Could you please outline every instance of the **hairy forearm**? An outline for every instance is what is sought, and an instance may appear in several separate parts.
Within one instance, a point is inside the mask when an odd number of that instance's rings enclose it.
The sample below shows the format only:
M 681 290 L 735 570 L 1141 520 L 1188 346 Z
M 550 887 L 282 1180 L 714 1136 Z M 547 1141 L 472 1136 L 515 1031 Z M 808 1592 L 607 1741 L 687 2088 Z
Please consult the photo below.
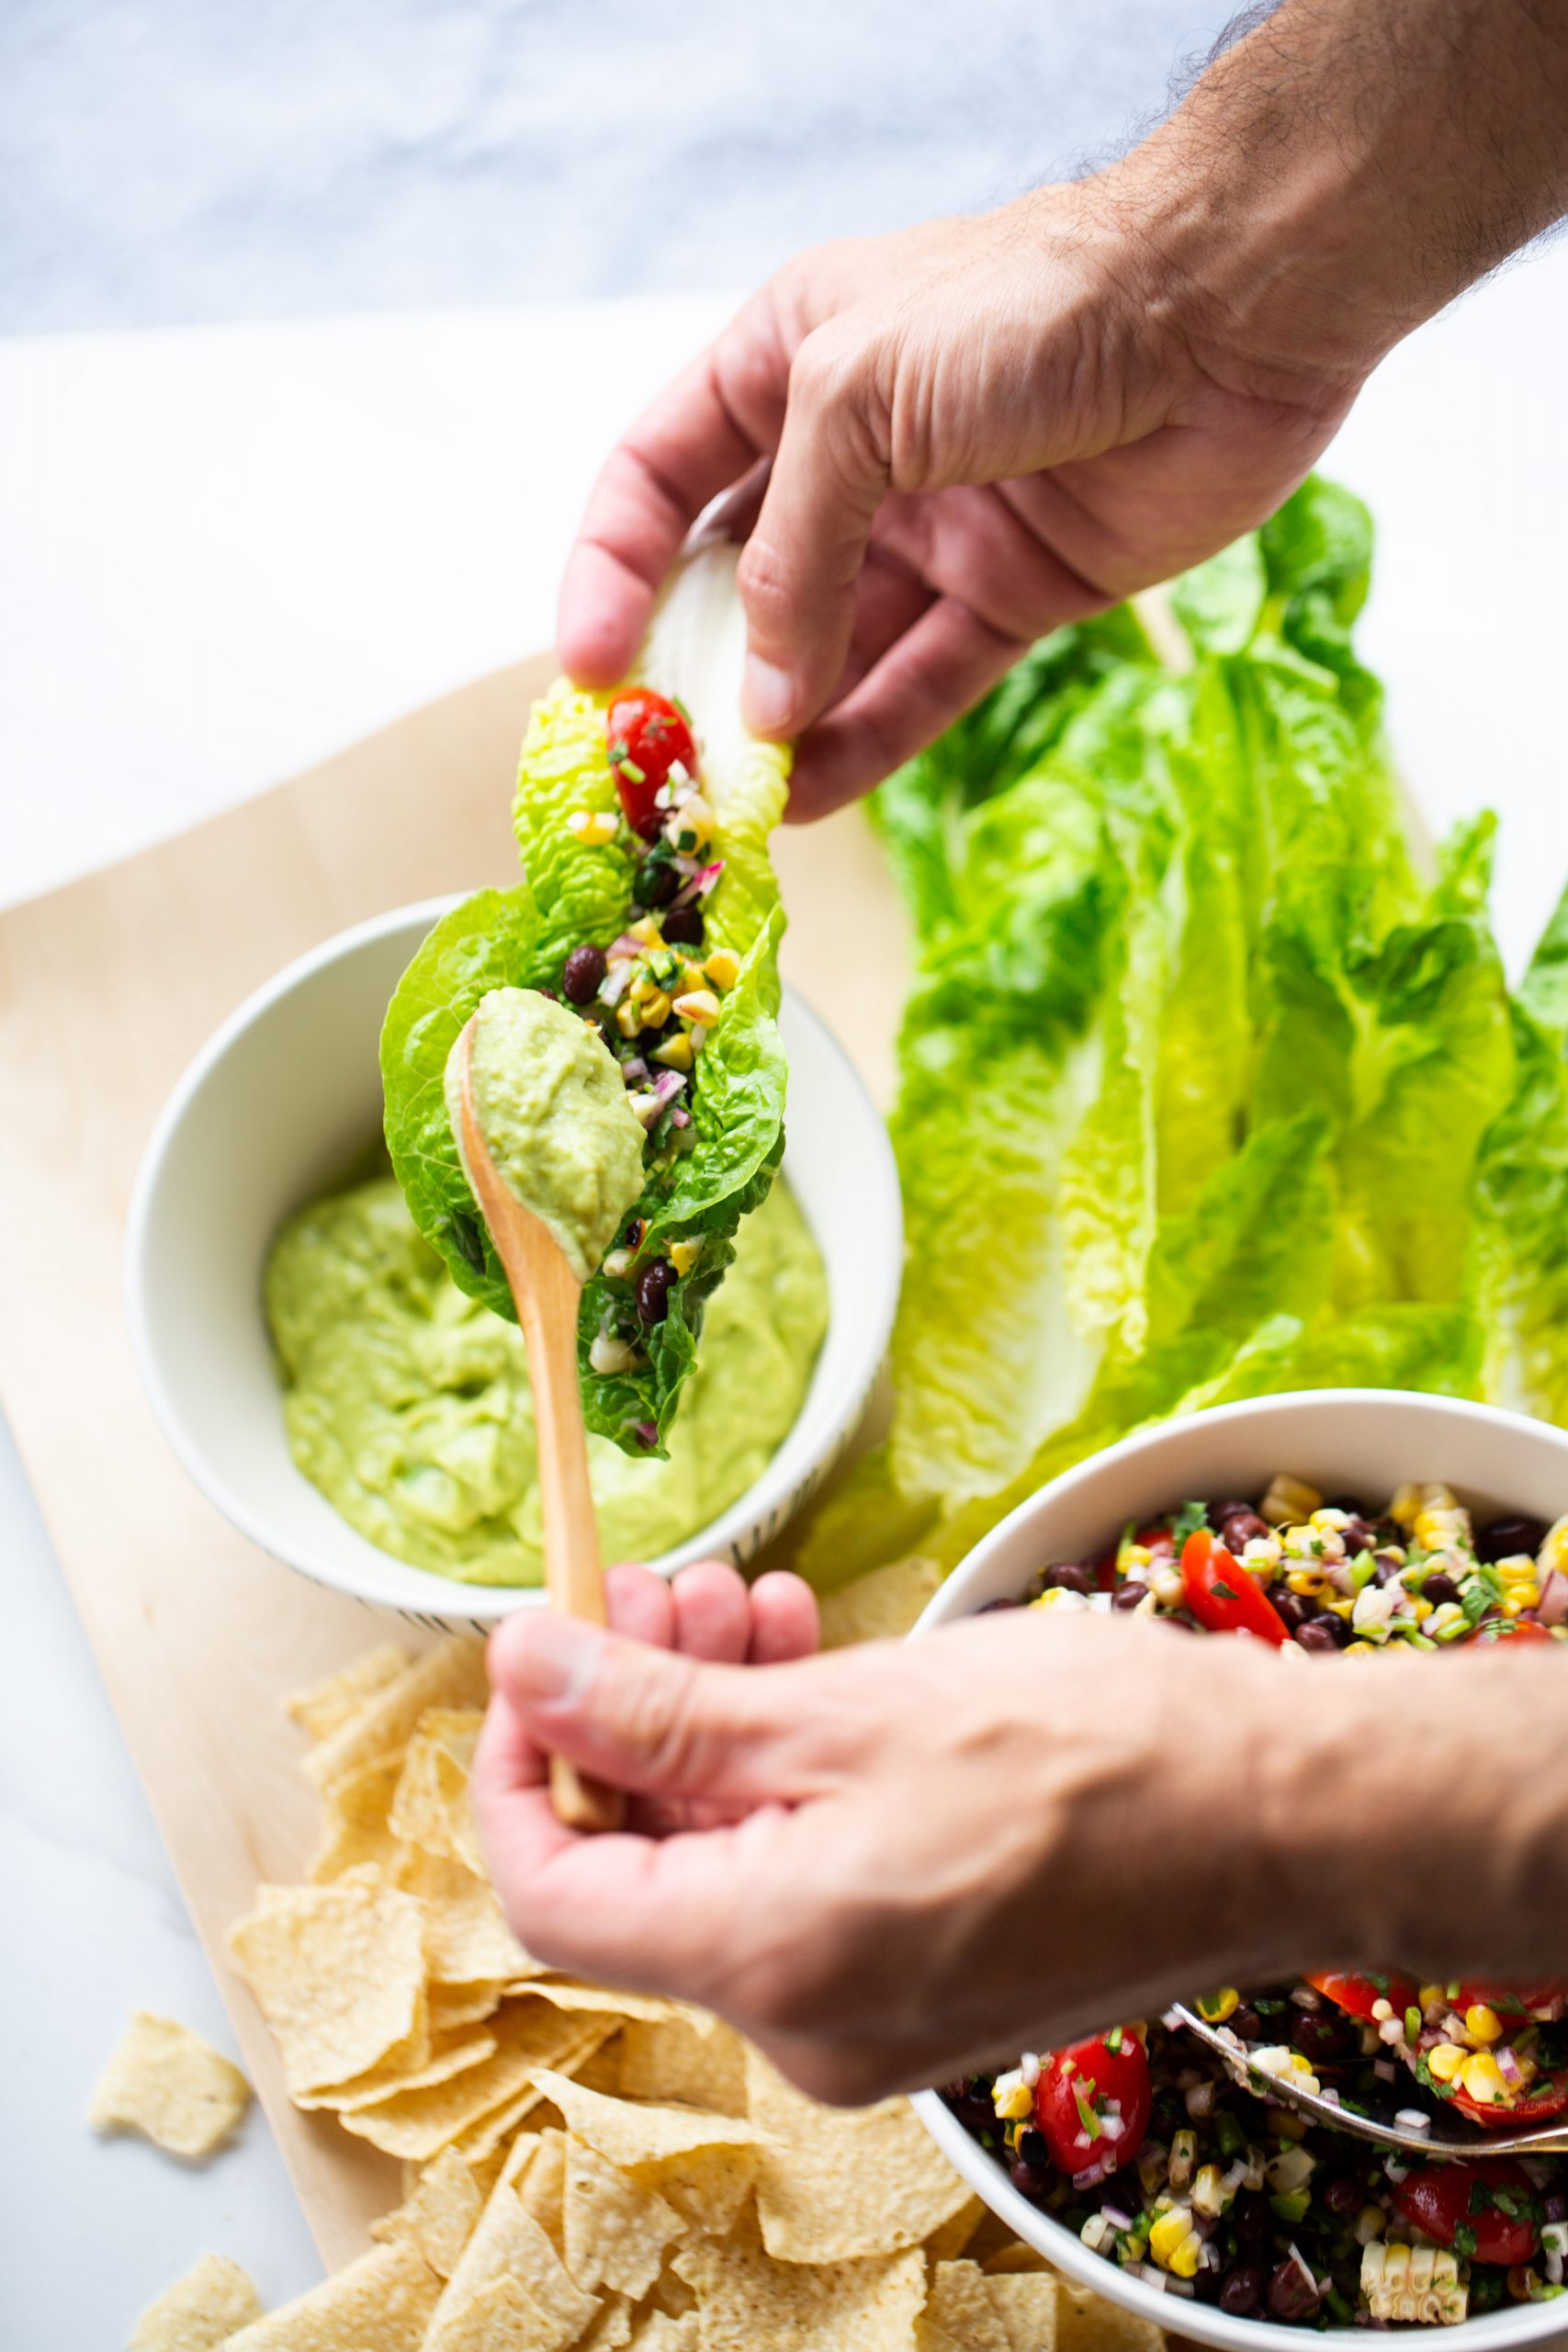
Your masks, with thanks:
M 1161 293 L 1224 374 L 1253 371 L 1246 390 L 1316 377 L 1354 386 L 1400 338 L 1568 210 L 1568 10 L 1557 0 L 1288 0 L 1217 60 L 1168 121 L 1103 181 L 1103 196 L 1123 225 L 1144 220 Z

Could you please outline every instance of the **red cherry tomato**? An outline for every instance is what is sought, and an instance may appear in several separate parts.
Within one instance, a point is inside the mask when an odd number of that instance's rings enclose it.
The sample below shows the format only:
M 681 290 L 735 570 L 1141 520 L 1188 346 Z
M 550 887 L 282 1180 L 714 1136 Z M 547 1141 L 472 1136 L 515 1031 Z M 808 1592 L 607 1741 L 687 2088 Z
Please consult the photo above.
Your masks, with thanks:
M 1146 2052 L 1135 2036 L 1122 2029 L 1114 2050 L 1107 2037 L 1096 2037 L 1050 2055 L 1043 2061 L 1035 2092 L 1035 2120 L 1055 2166 L 1070 2176 L 1095 2169 L 1104 2177 L 1136 2156 L 1147 2130 L 1153 2097 Z
M 1559 2016 L 1568 2005 L 1568 1984 L 1561 1980 L 1538 1980 L 1508 1984 L 1497 1980 L 1461 1979 L 1453 1990 L 1450 2006 L 1461 2012 L 1472 2005 L 1483 2004 L 1494 2007 L 1505 2019 L 1544 2010 L 1555 2010 Z
M 1291 1638 L 1286 1624 L 1250 1576 L 1207 1529 L 1197 1529 L 1186 1538 L 1181 1555 L 1181 1570 L 1187 1605 L 1201 1625 L 1215 1633 L 1244 1632 L 1280 1646 Z
M 1386 2000 L 1396 2017 L 1416 2003 L 1418 1988 L 1414 1981 L 1397 1973 L 1375 1976 L 1344 1973 L 1325 1972 L 1308 1975 L 1305 1981 L 1348 2014 L 1372 2022 L 1375 2002 Z
M 1394 2188 L 1394 2207 L 1401 2217 L 1441 2245 L 1452 2248 L 1461 2230 L 1473 2233 L 1473 2248 L 1462 2242 L 1461 2249 L 1478 2261 L 1506 2266 L 1529 2264 L 1538 2249 L 1539 2231 L 1533 2187 L 1519 2165 L 1506 2159 L 1485 2159 L 1472 2163 L 1453 2163 L 1413 2172 Z
M 1527 2095 L 1508 2104 L 1478 2102 L 1461 2088 L 1443 2089 L 1458 2110 L 1480 2126 L 1491 2129 L 1524 2129 L 1551 2120 L 1568 2110 L 1568 2073 L 1538 2075 Z
M 656 840 L 662 824 L 662 813 L 655 806 L 656 794 L 667 783 L 671 766 L 679 761 L 695 781 L 697 766 L 694 741 L 689 723 L 672 700 L 648 688 L 635 687 L 616 695 L 605 714 L 609 756 L 616 774 L 617 788 L 627 823 L 642 839 Z
M 1506 1617 L 1484 1620 L 1472 1638 L 1473 1643 L 1526 1642 L 1551 1642 L 1553 1638 L 1551 1631 L 1538 1621 L 1531 1619 L 1509 1619 Z
M 1156 1556 L 1174 1557 L 1175 1541 L 1170 1528 L 1166 1525 L 1152 1525 L 1135 1532 L 1134 1542 Z

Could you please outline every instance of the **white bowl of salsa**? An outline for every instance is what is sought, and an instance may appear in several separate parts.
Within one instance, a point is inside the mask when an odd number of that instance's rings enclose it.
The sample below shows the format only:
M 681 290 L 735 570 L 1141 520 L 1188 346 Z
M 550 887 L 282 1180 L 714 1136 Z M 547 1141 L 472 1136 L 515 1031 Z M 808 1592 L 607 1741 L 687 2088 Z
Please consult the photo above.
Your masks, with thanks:
M 264 1272 L 276 1235 L 295 1212 L 344 1185 L 378 1137 L 382 1104 L 377 1046 L 389 997 L 410 957 L 450 899 L 400 908 L 333 937 L 288 966 L 237 1009 L 199 1052 L 175 1088 L 151 1139 L 135 1190 L 128 1236 L 129 1317 L 139 1365 L 163 1431 L 195 1483 L 234 1524 L 270 1555 L 317 1581 L 428 1625 L 480 1627 L 542 1597 L 536 1586 L 470 1582 L 399 1559 L 349 1523 L 295 1463 L 285 1425 L 279 1368 L 263 1306 Z M 817 1013 L 786 989 L 780 1018 L 791 1071 L 783 1174 L 824 1265 L 829 1302 L 826 1332 L 797 1417 L 760 1476 L 705 1525 L 649 1562 L 663 1575 L 697 1557 L 727 1557 L 744 1568 L 814 1490 L 860 1423 L 886 1350 L 897 1301 L 903 1245 L 897 1178 L 884 1125 L 852 1064 Z
M 1508 1514 L 1528 1514 L 1551 1525 L 1568 1510 L 1568 1431 L 1460 1398 L 1387 1390 L 1343 1389 L 1282 1395 L 1233 1404 L 1170 1420 L 1114 1444 L 1055 1479 L 1012 1511 L 963 1561 L 929 1603 L 910 1637 L 1026 1594 L 1041 1571 L 1057 1563 L 1097 1560 L 1130 1523 L 1142 1527 L 1186 1499 L 1260 1497 L 1280 1472 L 1328 1494 L 1359 1494 L 1379 1504 L 1400 1485 L 1442 1482 L 1481 1523 Z M 1013 2185 L 1005 2168 L 969 2132 L 938 2091 L 918 2093 L 913 2103 L 946 2155 L 983 2200 L 1024 2241 L 1071 2279 L 1158 2326 L 1225 2352 L 1292 2352 L 1314 2343 L 1367 2346 L 1367 2326 L 1288 2324 L 1273 2318 L 1233 2315 L 1212 2302 L 1172 2294 L 1099 2254 Z M 1406 2342 L 1424 2341 L 1449 2352 L 1478 2352 L 1551 2339 L 1568 2343 L 1568 2299 L 1515 2302 L 1452 2324 L 1385 2328 Z

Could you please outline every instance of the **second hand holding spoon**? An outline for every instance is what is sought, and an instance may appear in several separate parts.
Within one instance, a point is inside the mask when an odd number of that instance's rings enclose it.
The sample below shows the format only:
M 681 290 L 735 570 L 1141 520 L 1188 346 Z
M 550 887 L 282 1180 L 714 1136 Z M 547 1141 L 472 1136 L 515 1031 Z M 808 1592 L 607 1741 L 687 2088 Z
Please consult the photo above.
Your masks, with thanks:
M 470 1182 L 505 1271 L 525 1342 L 535 1400 L 547 1590 L 552 1607 L 602 1627 L 606 1622 L 603 1575 L 589 1475 L 577 1360 L 577 1330 L 581 1283 L 548 1227 L 520 1202 L 496 1169 L 474 1110 L 470 1078 L 477 1015 L 469 1019 L 455 1046 L 461 1150 Z M 550 1758 L 550 1795 L 558 1816 L 569 1826 L 587 1830 L 617 1829 L 625 1817 L 623 1792 L 587 1778 L 558 1754 Z

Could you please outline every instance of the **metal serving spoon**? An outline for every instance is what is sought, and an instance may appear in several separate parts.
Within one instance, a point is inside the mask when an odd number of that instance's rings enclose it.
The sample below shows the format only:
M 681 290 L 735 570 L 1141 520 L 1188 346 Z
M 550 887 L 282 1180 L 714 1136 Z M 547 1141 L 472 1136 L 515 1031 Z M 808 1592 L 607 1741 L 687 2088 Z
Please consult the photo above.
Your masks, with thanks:
M 1218 2057 L 1234 2081 L 1249 2092 L 1263 2088 L 1271 2102 L 1296 2109 L 1334 2129 L 1412 2155 L 1473 2159 L 1477 2157 L 1568 2154 L 1568 2118 L 1517 2133 L 1476 2131 L 1463 2138 L 1446 2138 L 1359 2113 L 1319 2093 L 1309 2093 L 1276 2077 L 1258 2063 L 1246 2045 L 1203 2020 L 1192 2008 L 1179 2001 L 1167 2014 Z

